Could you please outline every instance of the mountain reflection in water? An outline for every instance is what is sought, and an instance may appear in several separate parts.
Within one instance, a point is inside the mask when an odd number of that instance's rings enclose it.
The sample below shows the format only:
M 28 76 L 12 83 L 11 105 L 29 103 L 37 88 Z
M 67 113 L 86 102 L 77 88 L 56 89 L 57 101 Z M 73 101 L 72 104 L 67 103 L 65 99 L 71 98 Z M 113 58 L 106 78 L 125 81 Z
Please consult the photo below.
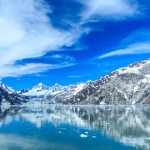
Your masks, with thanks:
M 94 145 L 94 142 L 91 146 L 88 142 L 92 142 L 95 140 L 102 142 L 98 139 L 100 135 L 96 135 L 99 133 L 106 138 L 114 141 L 120 144 L 124 145 L 125 149 L 131 149 L 150 150 L 150 106 L 141 105 L 137 106 L 77 106 L 47 105 L 45 106 L 19 106 L 1 107 L 0 112 L 0 146 L 3 150 L 16 149 L 21 150 L 34 148 L 37 149 L 63 149 L 74 150 L 78 149 L 82 144 L 81 138 L 88 139 L 89 136 L 91 138 L 87 143 L 86 149 L 91 149 L 90 146 L 95 150 L 100 148 L 100 146 L 101 145 Z M 59 144 L 54 142 L 59 138 L 60 134 L 63 137 L 64 134 L 71 138 L 73 134 L 76 145 L 81 145 L 78 147 L 72 144 L 69 144 L 73 141 L 68 141 L 64 144 L 61 143 L 61 138 Z M 101 148 L 102 150 L 109 150 L 113 149 L 115 144 L 109 142 L 110 147 Z M 77 133 L 72 134 L 71 130 Z M 42 138 L 47 134 L 46 139 Z M 39 137 L 37 136 L 42 135 Z M 64 138 L 65 141 L 65 135 Z

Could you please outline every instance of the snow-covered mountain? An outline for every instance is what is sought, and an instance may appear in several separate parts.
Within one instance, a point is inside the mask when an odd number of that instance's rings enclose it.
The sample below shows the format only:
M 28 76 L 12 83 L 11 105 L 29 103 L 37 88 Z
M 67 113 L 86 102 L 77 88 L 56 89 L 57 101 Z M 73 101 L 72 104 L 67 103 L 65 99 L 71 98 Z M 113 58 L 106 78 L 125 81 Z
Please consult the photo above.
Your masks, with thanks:
M 26 91 L 27 92 L 23 92 L 23 95 L 34 97 L 43 98 L 52 103 L 76 104 L 133 104 L 140 103 L 144 104 L 146 103 L 150 103 L 150 59 L 148 59 L 148 60 L 135 63 L 123 68 L 117 69 L 119 70 L 114 71 L 107 75 L 93 82 L 94 81 L 88 81 L 83 83 L 79 83 L 74 85 L 65 86 L 55 85 L 51 87 L 48 87 L 42 84 L 41 83 L 31 89 Z
M 32 102 L 36 101 L 52 103 L 75 104 L 133 104 L 140 103 L 145 104 L 150 103 L 150 59 L 147 60 L 138 62 L 112 72 L 109 74 L 95 81 L 89 81 L 81 83 L 79 83 L 67 86 L 62 86 L 58 84 L 52 85 L 54 86 L 49 87 L 40 83 L 32 88 L 27 90 L 22 90 L 16 93 L 22 95 L 25 99 L 32 100 Z M 11 92 L 12 90 L 13 89 L 7 87 L 7 93 Z M 12 93 L 15 93 L 14 90 Z
M 17 93 L 17 92 L 10 87 L 6 86 L 0 81 L 0 104 L 3 105 L 18 104 L 22 104 L 20 103 L 25 102 L 24 98 L 22 97 L 18 94 Z
M 80 83 L 63 87 L 62 86 L 58 86 L 59 88 L 54 88 L 55 87 L 56 86 L 51 87 L 41 88 L 41 84 L 33 88 L 26 93 L 23 93 L 23 95 L 38 96 L 44 95 L 43 97 L 47 100 L 52 103 L 76 104 L 133 104 L 140 103 L 144 104 L 146 103 L 150 103 L 150 59 L 147 60 L 138 62 L 112 72 L 109 74 L 93 82 L 92 81 L 88 81 L 84 83 Z M 55 90 L 53 90 L 52 91 L 53 87 Z
M 93 81 L 89 80 L 89 81 L 81 83 L 77 83 L 77 84 L 70 85 L 64 89 L 62 90 L 51 93 L 50 94 L 48 98 L 51 102 L 56 103 L 65 103 L 74 97 L 78 95 L 78 93 L 84 89 L 89 88 L 87 87 L 93 84 Z M 81 100 L 77 98 L 77 101 L 79 101 Z
M 148 59 L 148 60 L 135 63 L 123 68 L 121 68 L 105 76 L 94 82 L 90 85 L 80 91 L 74 96 L 65 102 L 67 104 L 77 104 L 75 103 L 82 104 L 131 104 L 142 103 L 142 104 L 146 103 L 150 103 L 150 59 Z
M 48 94 L 52 93 L 63 90 L 68 86 L 62 86 L 58 84 L 57 83 L 50 87 L 43 84 L 44 83 L 39 83 L 39 84 L 30 89 L 26 90 L 23 89 L 23 90 L 17 92 L 18 94 L 22 94 L 22 95 L 27 97 L 30 98 L 38 98 L 45 99 L 50 95 Z
M 37 98 L 38 102 L 40 100 L 46 100 L 50 102 L 51 103 L 61 103 L 69 99 L 73 96 L 75 95 L 84 88 L 85 88 L 90 84 L 92 84 L 92 81 L 88 81 L 84 83 L 79 83 L 74 85 L 74 84 L 67 86 L 62 86 L 58 84 L 57 83 L 50 87 L 45 85 L 41 83 L 40 83 L 32 88 L 28 90 L 24 90 L 24 89 L 20 91 L 16 92 L 19 94 L 20 94 L 29 99 L 33 99 L 36 100 Z M 58 96 L 59 94 L 59 98 Z
M 74 96 L 72 96 L 69 100 L 65 101 L 65 104 L 127 104 L 146 103 L 150 103 L 150 59 L 148 59 L 148 60 L 135 63 L 123 68 L 121 68 L 103 77 L 96 81 L 92 84 L 81 90 Z

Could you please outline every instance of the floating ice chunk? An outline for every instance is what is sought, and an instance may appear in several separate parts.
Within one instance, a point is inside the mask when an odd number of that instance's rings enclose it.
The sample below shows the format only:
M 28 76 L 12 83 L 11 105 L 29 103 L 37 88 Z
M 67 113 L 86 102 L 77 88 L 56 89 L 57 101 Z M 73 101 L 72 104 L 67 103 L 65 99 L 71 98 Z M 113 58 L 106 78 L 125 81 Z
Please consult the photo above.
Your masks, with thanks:
M 57 133 L 61 134 L 63 132 L 60 131 Z
M 96 136 L 92 136 L 92 138 L 98 138 Z
M 87 130 L 85 133 L 86 134 L 88 134 Z
M 80 137 L 82 138 L 86 138 L 88 136 L 84 134 L 81 134 Z

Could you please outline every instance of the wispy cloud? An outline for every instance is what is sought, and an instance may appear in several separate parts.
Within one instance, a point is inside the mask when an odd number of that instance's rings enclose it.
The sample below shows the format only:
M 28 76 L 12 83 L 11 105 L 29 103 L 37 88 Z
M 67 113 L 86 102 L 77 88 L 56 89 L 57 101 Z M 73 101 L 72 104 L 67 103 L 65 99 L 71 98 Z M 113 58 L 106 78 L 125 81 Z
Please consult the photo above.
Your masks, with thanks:
M 1 5 L 0 14 L 0 66 L 1 70 L 0 77 L 13 76 L 15 73 L 18 77 L 20 75 L 40 72 L 49 69 L 54 68 L 49 65 L 45 64 L 27 64 L 19 67 L 16 65 L 16 61 L 29 58 L 33 58 L 40 57 L 46 54 L 47 52 L 57 50 L 63 46 L 69 46 L 75 43 L 84 31 L 82 32 L 77 29 L 76 31 L 72 30 L 68 31 L 63 31 L 56 28 L 52 26 L 50 18 L 48 16 L 49 13 L 52 13 L 50 6 L 45 3 L 44 0 L 18 0 L 14 1 L 8 0 L 0 1 L 0 7 Z M 60 63 L 60 67 L 62 66 Z M 16 73 L 13 72 L 16 71 Z
M 122 41 L 118 47 L 122 47 L 120 49 L 116 49 L 112 51 L 99 56 L 98 58 L 104 58 L 113 56 L 122 55 L 137 54 L 141 54 L 150 53 L 150 36 L 149 38 L 150 31 L 148 30 L 141 30 L 137 31 L 133 33 L 128 37 Z
M 107 53 L 103 55 L 102 55 L 98 58 L 103 58 L 112 56 L 121 55 L 135 54 L 139 54 L 150 53 L 150 43 L 137 43 L 135 44 L 129 45 L 127 48 L 121 49 L 116 50 L 109 53 Z
M 83 74 L 85 75 L 70 75 L 67 77 L 72 78 L 79 78 L 87 76 L 90 76 L 90 74 L 85 74 L 87 75 Z
M 81 78 L 83 76 L 75 75 L 71 75 L 67 77 L 71 78 Z
M 60 62 L 67 62 L 70 63 L 68 62 L 72 63 L 76 61 L 75 58 L 68 55 L 58 54 L 53 54 L 55 55 L 45 56 L 42 58 L 47 59 L 54 59 L 59 61 Z
M 71 66 L 75 64 L 71 63 L 67 63 L 57 64 L 59 65 L 55 64 L 54 65 L 52 64 L 47 64 L 37 63 L 35 64 L 34 62 L 33 64 L 17 65 L 13 65 L 15 66 L 11 65 L 4 66 L 1 68 L 0 66 L 0 70 L 3 70 L 0 73 L 0 78 L 7 77 L 17 77 L 27 74 L 25 75 L 36 74 L 42 72 L 44 72 L 51 69 L 55 69 Z
M 128 17 L 132 17 L 138 14 L 139 14 L 139 10 L 137 1 L 133 0 L 129 1 L 121 0 L 102 0 L 95 0 L 91 1 L 87 0 L 76 0 L 79 2 L 83 4 L 85 9 L 84 10 L 81 14 L 82 17 L 84 21 L 89 21 L 93 20 L 96 21 L 108 19 L 111 20 L 111 19 L 116 20 L 122 20 Z
M 53 14 L 53 11 L 49 5 L 43 0 L 14 0 L 16 1 L 8 0 L 2 0 L 0 3 L 0 51 L 0 77 L 15 76 L 19 76 L 27 74 L 32 74 L 41 72 L 46 71 L 50 69 L 63 67 L 71 65 L 74 61 L 71 57 L 67 56 L 63 63 L 61 62 L 58 64 L 46 64 L 36 63 L 20 65 L 18 66 L 16 62 L 20 60 L 39 57 L 44 56 L 47 52 L 59 50 L 64 46 L 71 46 L 79 40 L 84 34 L 88 34 L 92 29 L 88 27 L 83 26 L 83 24 L 89 22 L 93 19 L 104 17 L 111 19 L 122 19 L 133 16 L 138 13 L 138 4 L 135 2 L 130 3 L 129 1 L 119 0 L 114 0 L 113 2 L 110 0 L 105 1 L 101 0 L 95 0 L 91 1 L 85 0 L 77 1 L 82 4 L 84 9 L 79 14 L 75 14 L 76 16 L 80 15 L 80 19 L 78 23 L 74 23 L 68 19 L 68 21 L 71 27 L 67 30 L 60 29 L 53 26 L 51 18 L 50 19 L 49 14 Z M 54 55 L 53 58 L 57 59 L 61 59 L 60 55 Z

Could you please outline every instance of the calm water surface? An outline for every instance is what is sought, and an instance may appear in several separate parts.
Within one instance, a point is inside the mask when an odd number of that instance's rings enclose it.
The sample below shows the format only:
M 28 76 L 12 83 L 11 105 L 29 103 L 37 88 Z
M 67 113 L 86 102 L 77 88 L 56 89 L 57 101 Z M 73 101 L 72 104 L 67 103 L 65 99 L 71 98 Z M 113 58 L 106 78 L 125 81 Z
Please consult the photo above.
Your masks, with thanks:
M 1 107 L 0 112 L 0 149 L 5 150 L 71 150 L 150 150 L 150 106 L 71 106 L 49 105 L 43 106 L 19 106 Z

